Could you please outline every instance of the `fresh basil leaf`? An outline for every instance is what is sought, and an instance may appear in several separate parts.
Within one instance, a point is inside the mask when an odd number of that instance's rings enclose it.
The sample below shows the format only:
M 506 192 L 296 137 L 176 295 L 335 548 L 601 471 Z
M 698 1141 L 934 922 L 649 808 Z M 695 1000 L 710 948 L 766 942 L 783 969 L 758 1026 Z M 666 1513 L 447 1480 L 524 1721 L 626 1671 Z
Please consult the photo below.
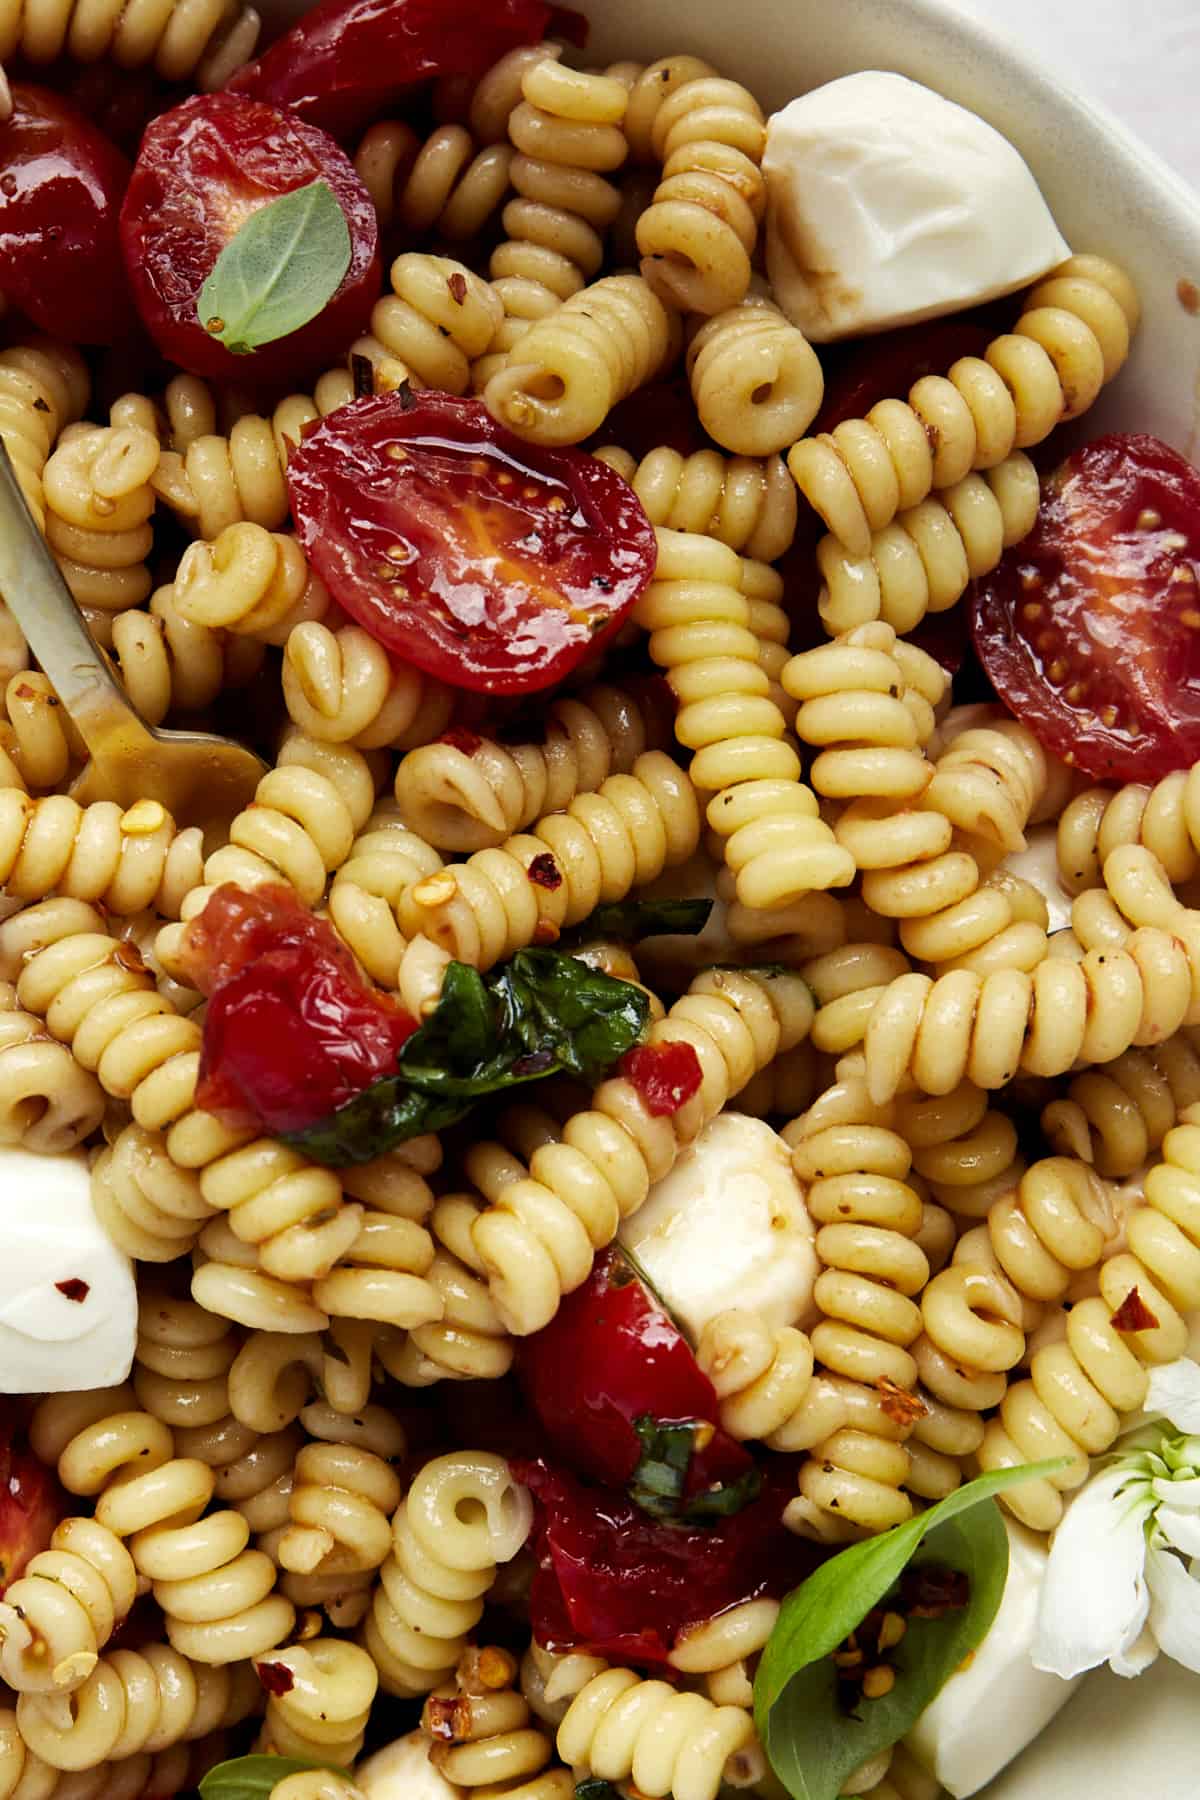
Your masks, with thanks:
M 702 1428 L 699 1421 L 661 1421 L 646 1413 L 635 1420 L 634 1427 L 643 1451 L 630 1479 L 629 1496 L 644 1512 L 654 1517 L 694 1523 L 732 1516 L 759 1496 L 762 1484 L 761 1472 L 755 1467 L 748 1469 L 738 1480 L 685 1497 L 685 1487 L 698 1429 Z
M 575 1791 L 575 1800 L 622 1800 L 621 1791 L 610 1782 L 598 1777 L 588 1777 L 576 1784 Z
M 988 1473 L 963 1486 L 935 1506 L 887 1532 L 853 1545 L 825 1562 L 787 1597 L 763 1654 L 755 1684 L 755 1717 L 769 1760 L 795 1800 L 834 1800 L 847 1774 L 875 1750 L 901 1736 L 991 1625 L 1002 1594 L 1007 1567 L 1007 1536 L 994 1496 L 1012 1485 L 1065 1468 L 1066 1458 Z M 922 1559 L 965 1568 L 971 1587 L 966 1612 L 929 1620 L 912 1618 L 896 1656 L 897 1680 L 891 1695 L 859 1705 L 857 1719 L 848 1719 L 842 1707 L 832 1653 L 892 1589 L 927 1541 L 929 1549 Z M 869 1740 L 862 1721 L 888 1700 L 891 1709 L 879 1715 L 890 1735 Z M 975 1508 L 989 1521 L 980 1524 Z
M 594 939 L 608 939 L 629 943 L 651 936 L 671 934 L 697 935 L 704 930 L 715 903 L 709 899 L 664 899 L 660 900 L 638 900 L 602 905 L 568 935 L 571 943 L 585 943 Z
M 768 1737 L 763 1740 L 774 1771 L 795 1800 L 835 1800 L 851 1771 L 876 1753 L 899 1740 L 987 1632 L 1000 1606 L 1008 1565 L 1008 1540 L 999 1507 L 992 1500 L 933 1529 L 912 1561 L 960 1571 L 969 1583 L 967 1604 L 931 1618 L 909 1616 L 904 1637 L 887 1656 L 896 1680 L 888 1693 L 873 1700 L 841 1687 L 837 1668 L 829 1655 L 809 1664 L 791 1680 L 781 1701 L 771 1711 Z
M 220 1763 L 208 1771 L 198 1785 L 202 1800 L 265 1800 L 275 1785 L 289 1775 L 316 1769 L 326 1769 L 348 1777 L 348 1771 L 343 1767 L 332 1763 L 296 1760 L 275 1755 L 248 1755 Z
M 224 248 L 200 291 L 196 310 L 203 326 L 237 356 L 293 333 L 320 313 L 339 287 L 351 263 L 352 245 L 346 218 L 329 182 L 317 179 L 256 209 Z
M 368 1161 L 414 1136 L 444 1129 L 462 1119 L 480 1099 L 560 1073 L 595 1083 L 641 1037 L 649 1014 L 649 998 L 641 987 L 595 971 L 558 950 L 526 949 L 485 976 L 460 962 L 448 964 L 438 1007 L 400 1049 L 398 1074 L 381 1078 L 329 1116 L 283 1138 L 311 1160 L 335 1168 Z

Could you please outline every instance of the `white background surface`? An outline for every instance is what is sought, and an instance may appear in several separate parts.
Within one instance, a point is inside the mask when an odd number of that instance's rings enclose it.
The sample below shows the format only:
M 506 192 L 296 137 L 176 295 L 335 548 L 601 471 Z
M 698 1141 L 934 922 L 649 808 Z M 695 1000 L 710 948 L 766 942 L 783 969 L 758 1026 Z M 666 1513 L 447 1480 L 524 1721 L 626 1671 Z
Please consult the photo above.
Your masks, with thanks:
M 1107 106 L 1193 184 L 1200 189 L 1200 123 L 1196 101 L 1200 92 L 1200 0 L 955 0 L 962 10 L 988 23 L 1043 59 L 1060 79 Z

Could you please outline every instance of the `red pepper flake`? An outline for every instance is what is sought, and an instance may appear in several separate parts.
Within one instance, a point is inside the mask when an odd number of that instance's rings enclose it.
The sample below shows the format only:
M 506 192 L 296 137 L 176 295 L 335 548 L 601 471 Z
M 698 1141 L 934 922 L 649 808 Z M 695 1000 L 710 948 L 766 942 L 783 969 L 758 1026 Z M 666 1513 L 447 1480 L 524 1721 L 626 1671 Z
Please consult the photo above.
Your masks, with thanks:
M 887 1376 L 882 1376 L 875 1382 L 880 1398 L 881 1409 L 891 1421 L 902 1427 L 910 1427 L 928 1414 L 929 1409 L 925 1402 L 916 1394 L 904 1389 Z
M 463 305 L 467 296 L 467 283 L 465 275 L 461 271 L 457 271 L 448 278 L 447 284 L 450 295 L 457 305 Z
M 1134 1332 L 1157 1328 L 1161 1322 L 1142 1299 L 1135 1284 L 1112 1315 L 1112 1324 L 1118 1332 Z
M 471 1710 L 469 1700 L 461 1696 L 450 1698 L 433 1695 L 427 1700 L 423 1709 L 421 1723 L 430 1736 L 446 1744 L 464 1741 L 468 1737 L 471 1727 Z
M 477 734 L 465 728 L 453 727 L 442 734 L 439 741 L 459 750 L 463 754 L 469 757 L 474 755 L 482 745 L 483 739 Z
M 948 1612 L 965 1608 L 969 1597 L 969 1582 L 965 1571 L 925 1564 L 906 1568 L 901 1580 L 901 1609 L 911 1618 L 939 1618 Z
M 80 1278 L 69 1278 L 63 1281 L 55 1283 L 55 1288 L 69 1300 L 81 1304 L 87 1297 L 90 1291 L 90 1284 Z
M 276 1697 L 281 1696 L 291 1691 L 295 1683 L 294 1673 L 286 1664 L 279 1662 L 258 1662 L 255 1667 L 261 1685 L 267 1693 Z
M 555 891 L 562 885 L 563 877 L 553 853 L 546 852 L 535 857 L 528 866 L 528 875 L 531 882 L 549 891 Z
M 702 1081 L 702 1070 L 696 1051 L 690 1043 L 678 1041 L 664 1044 L 638 1046 L 626 1053 L 619 1066 L 619 1072 L 637 1091 L 652 1116 L 660 1117 L 673 1115 L 699 1091 Z

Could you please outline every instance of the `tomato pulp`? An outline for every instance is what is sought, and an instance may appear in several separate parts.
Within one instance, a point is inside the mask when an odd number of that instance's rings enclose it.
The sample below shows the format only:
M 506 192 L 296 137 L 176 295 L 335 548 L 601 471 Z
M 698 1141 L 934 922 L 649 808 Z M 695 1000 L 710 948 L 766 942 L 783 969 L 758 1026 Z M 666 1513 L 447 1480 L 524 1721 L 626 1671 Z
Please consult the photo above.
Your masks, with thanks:
M 60 96 L 42 88 L 18 84 L 12 87 L 13 113 L 0 127 L 0 289 L 10 305 L 19 308 L 39 329 L 59 338 L 87 344 L 110 344 L 128 333 L 132 321 L 120 250 L 118 218 L 131 169 L 123 154 L 82 113 Z
M 483 403 L 430 391 L 384 395 L 356 401 L 309 428 L 288 465 L 287 480 L 298 536 L 312 564 L 340 605 L 390 651 L 452 685 L 499 694 L 529 693 L 557 682 L 612 635 L 650 578 L 656 562 L 656 536 L 631 487 L 616 473 L 580 450 L 546 450 L 525 445 L 493 420 Z
M 1070 456 L 1044 485 L 1041 509 L 1033 532 L 976 586 L 971 624 L 977 654 L 999 695 L 1049 749 L 1089 775 L 1107 781 L 1151 782 L 1200 759 L 1200 474 L 1176 451 L 1149 435 L 1111 435 L 1094 441 Z
M 287 887 L 266 885 L 247 892 L 229 885 L 218 888 L 188 931 L 185 958 L 189 978 L 209 996 L 196 1104 L 235 1126 L 251 1125 L 276 1134 L 300 1130 L 326 1117 L 381 1076 L 395 1074 L 399 1050 L 417 1024 L 386 995 L 363 982 L 351 955 L 329 926 L 309 913 Z
M 344 354 L 346 343 L 365 327 L 381 281 L 377 220 L 371 199 L 347 157 L 324 132 L 265 104 L 224 94 L 196 96 L 154 120 L 145 133 L 120 217 L 121 239 L 130 286 L 143 321 L 162 354 L 189 372 L 212 378 L 254 383 L 290 382 Z M 235 355 L 205 328 L 196 309 L 201 290 L 221 254 L 241 226 L 260 207 L 318 179 L 329 184 L 346 220 L 351 240 L 351 263 L 325 309 L 301 328 L 246 355 Z

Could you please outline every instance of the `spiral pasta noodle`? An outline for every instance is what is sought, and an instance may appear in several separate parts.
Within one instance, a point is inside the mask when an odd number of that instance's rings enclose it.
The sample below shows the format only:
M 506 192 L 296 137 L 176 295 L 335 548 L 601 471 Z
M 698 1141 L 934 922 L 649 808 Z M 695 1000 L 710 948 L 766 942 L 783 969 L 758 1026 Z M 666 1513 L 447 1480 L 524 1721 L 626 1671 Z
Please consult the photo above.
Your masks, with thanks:
M 453 1684 L 438 1688 L 425 1704 L 421 1721 L 429 1761 L 445 1780 L 468 1792 L 480 1787 L 499 1800 L 569 1800 L 575 1786 L 572 1772 L 554 1762 L 554 1739 L 531 1722 L 531 1707 L 514 1684 L 519 1666 L 509 1653 L 489 1646 L 468 1649 L 458 1663 Z
M 456 691 L 409 664 L 392 660 L 373 636 L 356 626 L 343 626 L 335 631 L 316 621 L 297 624 L 286 639 L 283 668 L 283 692 L 289 715 L 300 730 L 318 741 L 352 744 L 363 749 L 394 747 L 405 751 L 428 743 L 449 726 L 457 698 Z
M 689 773 L 696 788 L 714 795 L 707 808 L 708 823 L 722 837 L 724 858 L 737 878 L 737 897 L 745 906 L 777 907 L 808 892 L 847 884 L 854 875 L 853 862 L 818 815 L 816 799 L 800 780 L 800 759 L 785 738 L 785 719 L 769 695 L 769 679 L 758 663 L 758 639 L 750 627 L 750 604 L 740 590 L 742 575 L 736 556 L 713 539 L 659 529 L 656 576 L 636 603 L 633 617 L 650 633 L 649 654 L 665 670 L 680 706 L 675 725 L 677 739 L 694 753 Z
M 120 1538 L 94 1519 L 68 1518 L 55 1527 L 48 1548 L 31 1558 L 19 1579 L 9 1584 L 0 1605 L 4 1639 L 0 1647 L 0 1672 L 8 1685 L 19 1693 L 69 1694 L 83 1685 L 97 1665 L 98 1655 L 120 1619 L 128 1614 L 138 1591 L 137 1571 Z
M 673 739 L 667 706 L 653 681 L 620 688 L 597 685 L 551 703 L 539 742 L 507 744 L 469 732 L 426 743 L 405 755 L 397 770 L 394 785 L 399 814 L 408 828 L 439 850 L 465 853 L 498 845 L 545 814 L 563 811 L 578 794 L 595 792 L 611 774 L 628 774 L 644 751 L 664 749 Z
M 740 1707 L 718 1707 L 698 1693 L 681 1692 L 661 1680 L 643 1679 L 629 1669 L 611 1668 L 592 1678 L 572 1702 L 557 1732 L 557 1753 L 574 1768 L 612 1782 L 631 1780 L 639 1791 L 658 1800 L 669 1795 L 675 1800 L 715 1800 L 729 1765 L 757 1743 L 752 1715 Z
M 491 414 L 519 436 L 537 444 L 558 445 L 578 443 L 601 427 L 609 411 L 622 399 L 660 374 L 673 359 L 681 337 L 678 322 L 639 276 L 621 275 L 600 278 L 530 325 L 499 368 L 490 374 L 482 394 Z
M 193 713 L 210 705 L 223 691 L 247 685 L 263 666 L 263 645 L 249 638 L 236 638 L 189 620 L 179 609 L 175 583 L 156 589 L 147 608 L 132 608 L 112 616 L 106 631 L 114 663 L 131 701 L 149 724 L 158 724 L 172 712 Z
M 189 546 L 179 563 L 172 587 L 174 612 L 193 627 L 210 632 L 224 631 L 272 644 L 285 645 L 294 627 L 322 621 L 332 606 L 326 587 L 308 564 L 296 539 L 289 534 L 273 533 L 249 520 L 227 526 L 211 542 L 200 538 Z
M 2 785 L 46 790 L 63 784 L 73 763 L 83 761 L 87 751 L 45 676 L 40 671 L 28 670 L 13 674 L 5 687 L 3 706 L 5 718 L 0 727 L 0 743 L 11 766 Z
M 469 390 L 471 378 L 470 365 L 488 348 L 503 317 L 502 303 L 488 283 L 460 262 L 426 253 L 407 252 L 394 259 L 389 274 L 391 292 L 376 302 L 371 315 L 369 333 L 352 347 L 352 356 L 365 356 L 373 366 L 376 391 L 391 391 L 407 380 L 413 387 L 432 387 L 461 395 Z
M 497 1565 L 510 1561 L 524 1543 L 533 1519 L 529 1492 L 515 1482 L 504 1459 L 491 1453 L 461 1451 L 433 1459 L 420 1469 L 392 1521 L 393 1550 L 383 1565 L 362 1632 L 362 1642 L 374 1660 L 385 1692 L 406 1696 L 426 1695 L 450 1675 L 466 1647 L 468 1635 L 483 1613 L 483 1597 L 493 1581 Z M 473 1502 L 469 1519 L 462 1510 L 467 1500 Z
M 697 1360 L 718 1393 L 720 1425 L 738 1440 L 759 1440 L 780 1451 L 808 1449 L 832 1436 L 846 1420 L 847 1410 L 834 1388 L 814 1373 L 814 1354 L 807 1334 L 793 1326 L 770 1326 L 747 1310 L 731 1309 L 706 1322 L 696 1346 Z
M 138 68 L 152 63 L 159 76 L 172 83 L 192 77 L 205 92 L 217 89 L 253 54 L 261 27 L 258 12 L 237 0 L 211 0 L 202 8 L 188 7 L 178 0 L 165 7 L 142 0 L 120 6 L 109 0 L 99 8 L 86 8 L 75 0 L 69 5 L 51 5 L 45 0 L 6 0 L 0 18 L 0 64 L 20 55 L 35 65 L 54 63 L 61 55 L 86 65 L 110 57 L 122 68 Z
M 598 274 L 604 258 L 604 234 L 621 207 L 619 190 L 605 177 L 621 167 L 629 150 L 621 126 L 629 96 L 626 84 L 612 76 L 578 71 L 560 65 L 556 52 L 526 64 L 520 75 L 520 98 L 507 117 L 507 132 L 515 152 L 507 170 L 515 195 L 503 209 L 502 224 L 506 237 L 492 253 L 488 269 L 504 315 L 474 378 L 477 391 L 502 367 L 502 360 L 535 321 L 545 319 Z
M 105 1113 L 105 1097 L 94 1077 L 78 1066 L 68 1051 L 47 1033 L 43 1021 L 17 1007 L 15 990 L 7 983 L 0 985 L 0 1143 L 23 1146 L 44 1154 L 61 1154 L 73 1149 L 97 1128 Z
M 831 636 L 878 617 L 902 633 L 912 632 L 927 614 L 946 611 L 962 597 L 970 583 L 995 569 L 1005 550 L 1022 541 L 1032 529 L 1038 514 L 1040 491 L 1036 467 L 1020 450 L 981 473 L 972 473 L 899 512 L 893 522 L 872 533 L 867 553 L 856 556 L 833 534 L 823 537 L 816 550 L 822 581 L 817 610 Z
M 336 873 L 327 903 L 331 922 L 372 979 L 389 988 L 402 987 L 401 971 L 425 960 L 438 965 L 433 974 L 434 992 L 440 991 L 440 957 L 436 947 L 422 936 L 411 947 L 398 924 L 397 908 L 404 893 L 442 868 L 442 856 L 403 824 L 394 801 L 377 806 L 354 841 L 349 856 Z M 413 1010 L 408 996 L 403 997 L 406 1009 Z
M 1182 1029 L 1164 1042 L 1141 1050 L 1131 1049 L 1099 1069 L 1085 1070 L 1071 1080 L 1064 1096 L 1048 1102 L 1040 1114 L 1043 1132 L 1055 1149 L 1081 1158 L 1107 1178 L 1132 1176 L 1160 1146 L 1167 1132 L 1187 1109 L 1200 1103 L 1200 1049 L 1194 1029 Z
M 1114 790 L 1094 786 L 1075 796 L 1062 810 L 1057 827 L 1058 877 L 1072 896 L 1103 885 L 1103 864 L 1108 855 L 1125 844 L 1141 844 L 1155 856 L 1175 886 L 1193 882 L 1200 865 L 1200 764 L 1175 772 L 1153 785 L 1131 783 Z
M 1031 289 L 1014 331 L 992 341 L 983 358 L 962 357 L 946 377 L 922 377 L 906 400 L 883 400 L 863 420 L 847 420 L 827 434 L 801 439 L 790 451 L 787 464 L 802 493 L 852 558 L 870 558 L 873 533 L 882 532 L 899 513 L 920 505 L 933 489 L 950 489 L 973 471 L 994 468 L 1015 450 L 1041 443 L 1058 423 L 1082 415 L 1123 365 L 1141 312 L 1132 282 L 1120 267 L 1100 257 L 1076 255 Z
M 46 536 L 71 591 L 82 606 L 103 616 L 142 604 L 151 590 L 151 576 L 145 562 L 154 541 L 149 519 L 156 503 L 151 481 L 157 469 L 160 451 L 157 436 L 140 426 L 107 427 L 69 426 L 47 461 L 42 476 L 46 503 Z
M 509 144 L 497 143 L 478 147 L 470 132 L 456 123 L 440 125 L 423 142 L 405 121 L 379 121 L 368 129 L 354 153 L 355 169 L 370 194 L 382 232 L 397 228 L 412 236 L 433 232 L 438 239 L 456 243 L 476 238 L 500 208 L 510 189 L 510 170 L 515 152 Z
M 497 1380 L 512 1367 L 515 1348 L 488 1290 L 486 1267 L 474 1245 L 470 1229 L 477 1214 L 476 1204 L 468 1194 L 448 1194 L 437 1200 L 430 1226 L 439 1245 L 425 1277 L 443 1304 L 439 1320 L 411 1328 L 397 1345 L 381 1344 L 379 1358 L 387 1371 L 406 1386 L 426 1386 L 442 1380 Z
M 187 893 L 196 885 L 202 867 L 200 831 L 193 829 L 180 833 L 159 803 L 145 800 L 124 811 L 111 802 L 97 802 L 83 809 L 66 795 L 54 794 L 35 800 L 14 789 L 0 789 L 0 886 L 13 897 L 28 902 L 56 892 L 103 906 L 111 914 L 126 916 L 153 906 L 165 917 L 176 917 Z
M 814 419 L 823 398 L 824 380 L 819 359 L 801 332 L 786 319 L 776 304 L 759 295 L 752 295 L 707 320 L 692 339 L 687 352 L 687 367 L 697 412 L 707 432 L 721 446 L 740 455 L 766 457 L 788 446 Z
M 366 1723 L 378 1686 L 377 1672 L 368 1654 L 357 1645 L 337 1639 L 320 1637 L 273 1652 L 268 1665 L 259 1664 L 261 1677 L 270 1683 L 265 1721 L 258 1748 L 297 1760 L 314 1759 L 349 1767 L 361 1751 Z M 279 1677 L 282 1670 L 291 1678 L 285 1689 Z
M 766 200 L 761 162 L 765 139 L 764 117 L 752 95 L 739 84 L 705 73 L 681 84 L 660 99 L 650 130 L 651 149 L 662 164 L 662 177 L 651 204 L 638 220 L 637 238 L 643 276 L 663 301 L 677 309 L 711 316 L 741 301 L 749 286 L 758 222 Z
M 33 338 L 0 351 L 0 439 L 9 453 L 21 490 L 40 530 L 45 528 L 44 470 L 56 440 L 66 426 L 80 419 L 89 399 L 90 381 L 84 361 L 75 347 L 46 338 Z M 0 63 L 6 58 L 0 46 Z
M 712 536 L 734 550 L 770 563 L 784 554 L 794 538 L 797 517 L 796 488 L 779 456 L 724 458 L 714 450 L 699 450 L 686 457 L 666 446 L 657 447 L 639 460 L 614 444 L 596 451 L 596 455 L 630 482 L 653 525 Z
M 909 799 L 925 793 L 932 772 L 923 750 L 934 730 L 934 709 L 946 691 L 947 679 L 938 665 L 924 653 L 899 641 L 890 627 L 878 624 L 858 628 L 825 645 L 794 656 L 782 669 L 781 684 L 800 704 L 794 727 L 800 742 L 820 751 L 810 767 L 810 779 L 817 794 L 846 801 L 858 797 Z
M 546 1114 L 535 1114 L 528 1140 L 516 1156 L 502 1143 L 478 1142 L 465 1153 L 463 1166 L 486 1204 L 470 1228 L 474 1246 L 487 1271 L 491 1296 L 506 1327 L 518 1336 L 538 1330 L 553 1317 L 561 1297 L 586 1281 L 596 1252 L 612 1241 L 621 1220 L 641 1207 L 652 1183 L 668 1173 L 679 1151 L 774 1054 L 801 1041 L 812 1023 L 809 990 L 795 978 L 718 970 L 697 976 L 684 997 L 645 1034 L 650 1046 L 685 1042 L 695 1050 L 703 1074 L 699 1092 L 679 1111 L 667 1117 L 654 1115 L 635 1087 L 618 1073 L 595 1089 L 590 1109 L 572 1115 L 560 1132 Z
M 799 1476 L 800 1497 L 788 1509 L 795 1526 L 817 1536 L 839 1535 L 848 1527 L 878 1531 L 907 1519 L 912 1507 L 903 1489 L 910 1473 L 910 1457 L 903 1443 L 921 1409 L 908 1404 L 919 1372 L 910 1348 L 922 1331 L 919 1295 L 929 1276 L 929 1262 L 916 1240 L 925 1220 L 921 1198 L 908 1181 L 912 1152 L 868 1092 L 863 1072 L 855 1063 L 839 1068 L 839 1079 L 789 1131 L 795 1174 L 808 1185 L 807 1208 L 819 1228 L 815 1245 L 822 1267 L 813 1296 L 822 1316 L 810 1333 L 813 1355 L 831 1377 L 848 1410 L 847 1421 L 813 1449 Z

